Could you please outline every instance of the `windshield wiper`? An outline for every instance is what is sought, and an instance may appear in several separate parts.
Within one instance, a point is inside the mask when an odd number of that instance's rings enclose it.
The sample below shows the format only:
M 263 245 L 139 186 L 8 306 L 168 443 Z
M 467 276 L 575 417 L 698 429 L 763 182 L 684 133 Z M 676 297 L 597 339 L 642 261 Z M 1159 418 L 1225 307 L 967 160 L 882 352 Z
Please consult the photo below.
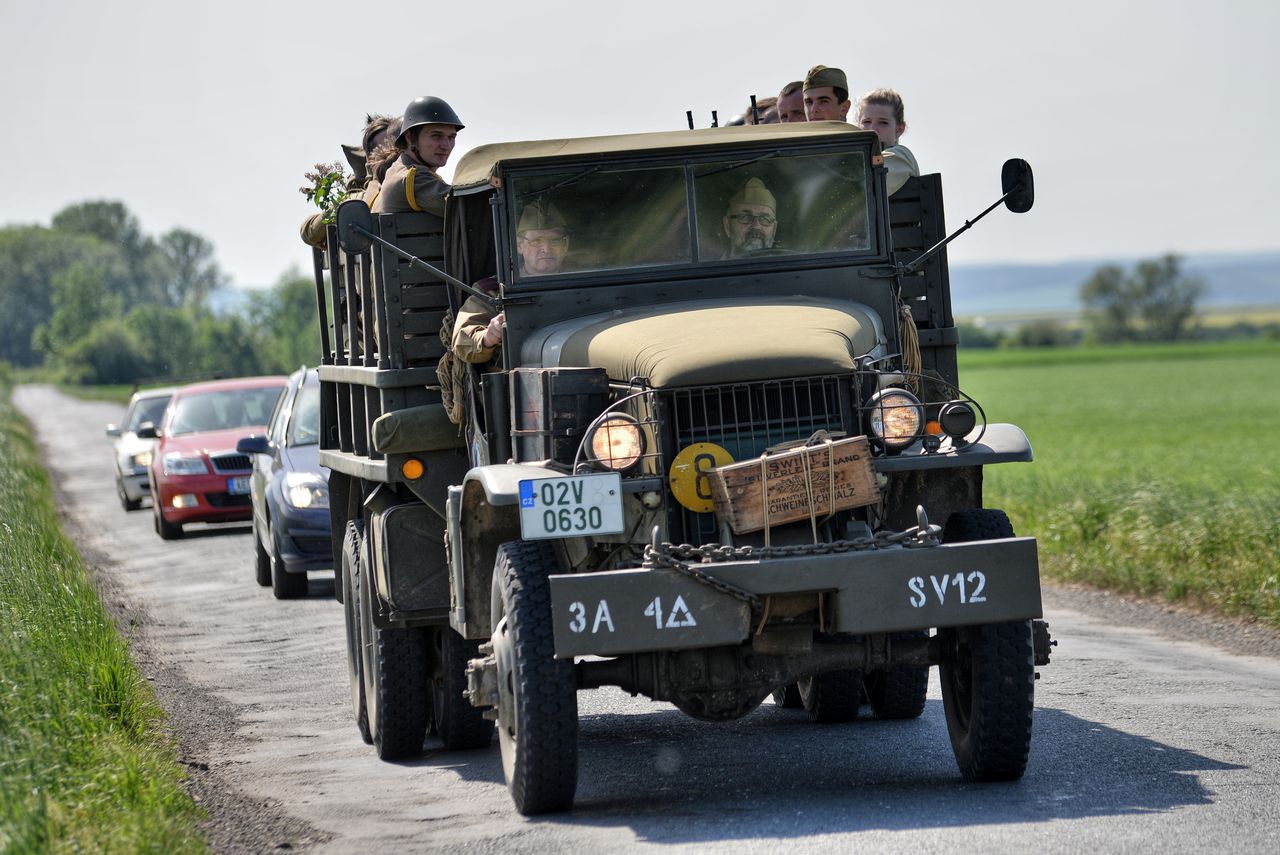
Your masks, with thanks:
M 728 164 L 701 174 L 695 174 L 695 179 L 708 177 L 723 172 L 735 170 L 754 163 L 779 156 L 782 151 L 775 151 L 747 160 Z

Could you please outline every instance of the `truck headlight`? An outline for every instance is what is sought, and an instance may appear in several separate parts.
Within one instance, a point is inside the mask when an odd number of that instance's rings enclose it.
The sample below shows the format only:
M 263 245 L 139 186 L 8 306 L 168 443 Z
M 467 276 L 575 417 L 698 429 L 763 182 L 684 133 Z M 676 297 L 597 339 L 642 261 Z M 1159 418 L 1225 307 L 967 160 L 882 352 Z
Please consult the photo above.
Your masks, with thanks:
M 178 452 L 172 452 L 165 455 L 163 459 L 163 474 L 168 475 L 202 475 L 208 473 L 208 468 L 202 456 L 186 456 Z
M 623 471 L 637 465 L 644 451 L 644 439 L 639 426 L 632 417 L 619 413 L 608 416 L 594 428 L 589 445 L 591 459 L 609 469 L 615 471 Z
M 923 408 L 917 397 L 905 389 L 889 388 L 874 394 L 868 405 L 868 432 L 871 439 L 887 450 L 896 451 L 906 448 L 918 439 L 924 424 Z
M 307 473 L 287 473 L 283 487 L 284 495 L 289 504 L 296 508 L 302 509 L 311 508 L 326 508 L 330 505 L 327 484 L 315 476 Z

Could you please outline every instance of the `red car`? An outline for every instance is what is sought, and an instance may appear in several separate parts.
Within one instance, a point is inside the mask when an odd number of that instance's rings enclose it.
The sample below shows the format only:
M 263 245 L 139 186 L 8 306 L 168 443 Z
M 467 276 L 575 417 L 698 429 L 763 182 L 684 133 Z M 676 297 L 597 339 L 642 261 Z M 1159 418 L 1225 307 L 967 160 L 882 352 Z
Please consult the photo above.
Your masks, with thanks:
M 155 530 L 165 540 L 181 538 L 185 523 L 251 520 L 252 516 L 250 489 L 252 462 L 249 456 L 236 451 L 237 440 L 248 433 L 264 432 L 287 381 L 283 375 L 207 382 L 179 388 L 173 395 L 160 428 L 142 427 L 137 436 L 155 435 L 159 439 L 149 470 Z

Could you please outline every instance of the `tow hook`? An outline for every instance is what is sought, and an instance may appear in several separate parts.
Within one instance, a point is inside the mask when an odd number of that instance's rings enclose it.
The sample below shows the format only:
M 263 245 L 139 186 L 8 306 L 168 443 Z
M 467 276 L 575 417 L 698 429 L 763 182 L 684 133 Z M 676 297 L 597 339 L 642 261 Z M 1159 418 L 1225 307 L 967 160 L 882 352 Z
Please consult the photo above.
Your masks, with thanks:
M 1032 621 L 1032 634 L 1034 657 L 1034 665 L 1039 666 L 1050 664 L 1050 650 L 1058 645 L 1057 640 L 1051 638 L 1047 621 L 1037 619 Z
M 499 702 L 497 662 L 491 642 L 480 645 L 479 651 L 483 657 L 469 660 L 466 671 L 467 685 L 464 695 L 475 708 L 487 708 L 484 713 L 484 718 L 496 718 L 496 708 Z

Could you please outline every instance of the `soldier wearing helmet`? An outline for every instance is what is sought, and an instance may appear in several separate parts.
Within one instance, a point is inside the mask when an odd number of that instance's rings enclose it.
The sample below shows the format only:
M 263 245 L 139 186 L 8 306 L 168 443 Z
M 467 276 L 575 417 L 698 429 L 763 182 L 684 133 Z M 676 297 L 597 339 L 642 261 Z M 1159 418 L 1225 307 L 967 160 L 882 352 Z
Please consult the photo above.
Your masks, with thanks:
M 401 156 L 389 167 L 381 192 L 371 208 L 374 213 L 396 213 L 424 211 L 440 216 L 444 215 L 444 198 L 450 186 L 437 176 L 437 170 L 446 164 L 455 144 L 457 132 L 465 127 L 451 107 L 444 100 L 431 96 L 423 96 L 412 101 L 406 108 L 400 133 L 395 142 Z

